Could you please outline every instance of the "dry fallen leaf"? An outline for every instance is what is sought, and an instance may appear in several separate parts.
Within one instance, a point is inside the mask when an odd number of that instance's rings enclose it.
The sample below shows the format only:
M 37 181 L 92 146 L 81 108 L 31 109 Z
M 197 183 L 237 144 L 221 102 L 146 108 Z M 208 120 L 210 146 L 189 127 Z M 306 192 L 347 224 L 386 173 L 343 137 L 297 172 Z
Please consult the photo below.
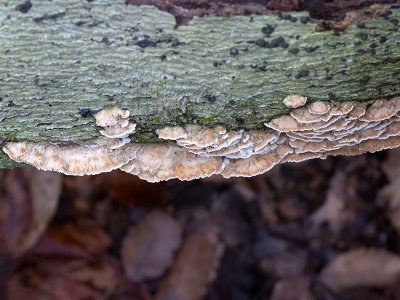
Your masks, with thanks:
M 73 246 L 90 254 L 103 254 L 112 243 L 110 238 L 99 223 L 89 220 L 81 220 L 83 221 L 77 224 L 72 223 L 68 223 L 60 225 L 54 225 L 50 227 L 47 233 L 51 238 L 60 242 L 68 245 Z
M 79 269 L 75 270 L 70 274 L 70 278 L 75 280 L 79 282 L 83 282 L 88 283 L 92 286 L 99 290 L 111 292 L 116 286 L 118 282 L 117 273 L 114 267 L 106 262 L 101 262 L 95 265 L 89 265 Z
M 93 283 L 96 279 L 88 277 L 80 279 L 75 277 L 78 271 L 93 268 L 83 261 L 56 261 L 48 260 L 36 265 L 34 264 L 30 267 L 25 268 L 22 272 L 16 274 L 10 279 L 9 286 L 9 299 L 28 300 L 32 299 L 55 300 L 102 299 L 107 296 L 104 289 L 99 290 Z
M 389 184 L 384 187 L 383 191 L 385 199 L 389 202 L 389 206 L 388 215 L 391 222 L 396 231 L 400 233 L 400 149 L 393 149 L 388 152 L 388 159 L 384 162 L 383 167 L 384 171 L 389 179 Z
M 302 276 L 298 276 L 300 277 L 295 277 L 279 281 L 275 283 L 273 291 L 271 296 L 271 300 L 310 300 L 314 299 L 309 290 L 310 280 L 308 277 Z
M 146 215 L 143 220 L 129 230 L 122 244 L 121 255 L 124 268 L 129 279 L 134 282 L 139 282 L 143 280 L 156 278 L 162 275 L 172 263 L 174 252 L 180 246 L 182 231 L 181 225 L 177 221 L 167 214 L 160 211 L 154 211 Z
M 165 187 L 165 182 L 154 183 L 150 183 L 128 173 L 121 171 L 113 171 L 106 175 L 104 175 L 111 184 L 112 188 L 111 191 L 111 195 L 113 199 L 121 203 L 134 205 L 148 207 L 165 207 L 165 197 L 164 193 Z
M 264 272 L 272 274 L 279 278 L 283 279 L 300 275 L 302 273 L 307 262 L 307 256 L 305 251 L 297 250 L 293 250 L 291 251 L 283 251 L 272 256 L 267 258 L 264 258 L 261 262 L 261 268 Z
M 384 287 L 396 283 L 400 278 L 400 257 L 383 249 L 372 248 L 368 249 L 364 248 L 349 251 L 340 255 L 324 268 L 321 272 L 319 277 L 322 282 L 335 292 L 339 292 L 358 287 Z
M 330 187 L 327 193 L 326 199 L 323 205 L 311 215 L 310 219 L 313 227 L 313 231 L 318 230 L 323 224 L 327 224 L 333 232 L 337 232 L 343 228 L 346 224 L 348 222 L 354 218 L 354 215 L 352 211 L 346 208 L 346 201 L 348 196 L 346 194 L 347 181 L 347 177 L 345 171 L 338 169 L 335 173 L 330 182 Z
M 161 300 L 200 300 L 205 296 L 209 283 L 214 279 L 219 262 L 220 257 L 222 253 L 222 247 L 218 239 L 217 235 L 212 233 L 206 236 L 199 233 L 192 233 L 186 237 L 182 248 L 169 273 L 162 281 L 154 299 Z
M 53 216 L 57 207 L 62 185 L 62 175 L 54 172 L 44 172 L 31 167 L 17 168 L 3 173 L 0 184 L 0 240 L 2 245 L 15 256 L 24 252 L 34 245 L 46 228 L 48 223 Z

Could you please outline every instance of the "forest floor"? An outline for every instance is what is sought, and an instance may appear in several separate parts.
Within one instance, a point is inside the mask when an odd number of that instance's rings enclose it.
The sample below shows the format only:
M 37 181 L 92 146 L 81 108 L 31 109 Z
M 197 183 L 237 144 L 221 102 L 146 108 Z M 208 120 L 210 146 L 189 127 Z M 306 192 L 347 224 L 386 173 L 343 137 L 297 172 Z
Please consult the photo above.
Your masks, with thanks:
M 0 171 L 0 279 L 3 296 L 8 290 L 8 299 L 22 300 L 27 299 L 178 299 L 192 300 L 201 299 L 270 299 L 274 300 L 309 299 L 400 299 L 400 149 L 352 157 L 331 157 L 326 160 L 313 160 L 298 164 L 283 164 L 262 175 L 251 178 L 231 178 L 214 177 L 187 182 L 175 180 L 159 183 L 147 183 L 134 176 L 119 171 L 95 176 L 74 177 L 39 171 L 29 168 Z

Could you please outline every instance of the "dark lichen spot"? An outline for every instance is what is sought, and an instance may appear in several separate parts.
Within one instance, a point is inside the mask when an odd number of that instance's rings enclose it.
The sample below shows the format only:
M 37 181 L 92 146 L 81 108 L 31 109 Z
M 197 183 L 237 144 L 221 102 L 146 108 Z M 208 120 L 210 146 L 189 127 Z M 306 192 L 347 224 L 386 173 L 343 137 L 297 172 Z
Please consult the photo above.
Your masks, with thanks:
M 104 36 L 101 42 L 107 45 L 108 46 L 112 44 L 113 42 L 109 40 L 110 39 L 106 36 Z
M 45 122 L 37 124 L 37 126 L 49 126 L 53 124 L 49 122 Z
M 380 16 L 382 17 L 386 20 L 388 20 L 389 16 L 393 13 L 391 10 L 389 10 L 387 11 Z
M 368 82 L 371 78 L 370 76 L 366 75 L 364 76 L 360 79 L 360 83 L 364 85 L 368 83 Z
M 300 22 L 304 24 L 306 24 L 308 22 L 309 18 L 306 16 L 301 16 L 300 18 Z
M 381 43 L 385 43 L 388 39 L 386 37 L 382 36 L 379 41 Z
M 20 12 L 25 14 L 29 12 L 28 11 L 32 8 L 32 4 L 31 1 L 28 0 L 23 3 L 16 6 L 15 9 Z
M 297 18 L 292 16 L 291 15 L 289 20 L 294 23 L 297 22 Z
M 281 14 L 280 17 L 281 19 L 286 20 L 290 20 L 292 16 L 289 14 Z
M 391 19 L 390 22 L 395 25 L 398 25 L 399 22 L 398 19 Z
M 89 108 L 81 108 L 83 109 L 79 109 L 78 113 L 82 116 L 80 117 L 87 118 L 90 114 L 91 116 L 91 112 Z
M 296 74 L 295 78 L 297 79 L 308 76 L 309 75 L 309 71 L 307 70 L 304 70 L 300 71 L 300 72 Z
M 273 48 L 276 47 L 277 47 L 281 44 L 278 39 L 273 39 L 269 44 L 269 46 Z
M 372 48 L 377 48 L 378 46 L 378 44 L 376 43 L 372 43 L 372 45 L 371 43 L 369 47 Z
M 167 58 L 166 54 L 164 54 L 160 56 L 161 61 L 165 61 Z
M 368 34 L 364 32 L 360 32 L 362 33 L 356 33 L 358 34 L 354 35 L 362 40 L 367 40 L 368 36 Z
M 7 106 L 10 107 L 16 106 L 16 104 L 12 101 L 11 100 L 9 101 Z
M 205 97 L 208 101 L 212 103 L 216 101 L 217 99 L 217 97 L 213 95 L 209 95 L 211 94 L 205 96 Z
M 157 43 L 157 42 L 146 39 L 139 41 L 136 43 L 139 47 L 143 48 L 150 47 L 156 47 Z
M 237 49 L 231 49 L 230 51 L 230 55 L 235 56 L 239 54 L 239 50 Z
M 49 14 L 45 13 L 43 16 L 32 19 L 36 22 L 40 22 L 46 20 L 56 20 L 56 19 L 65 15 L 65 12 L 58 12 L 60 13 Z
M 256 45 L 264 47 L 262 46 L 265 46 L 266 42 L 264 39 L 263 39 L 257 39 L 255 42 Z
M 262 27 L 262 32 L 266 35 L 268 36 L 273 33 L 275 28 L 272 26 L 268 24 L 266 26 Z
M 364 28 L 365 28 L 365 23 L 363 22 L 359 22 L 357 25 L 357 27 L 361 29 Z
M 353 43 L 355 44 L 353 45 L 358 46 L 362 44 L 362 42 L 361 41 L 357 41 Z
M 299 49 L 297 48 L 293 48 L 289 50 L 290 53 L 295 54 L 299 53 Z
M 239 126 L 244 124 L 244 120 L 242 118 L 238 117 L 236 117 L 236 122 Z
M 267 66 L 266 65 L 262 65 L 258 67 L 259 72 L 260 71 L 265 72 L 267 71 Z
M 87 23 L 84 21 L 78 21 L 74 23 L 76 24 L 75 25 L 79 27 Z
M 335 100 L 336 98 L 335 94 L 334 94 L 331 92 L 329 92 L 328 95 L 331 100 Z
M 308 47 L 304 48 L 307 53 L 310 53 L 315 51 L 320 47 L 318 46 L 311 46 L 313 47 Z
M 282 42 L 281 45 L 281 47 L 285 48 L 285 49 L 289 47 L 289 44 L 285 42 Z
M 213 64 L 214 67 L 217 67 L 223 65 L 224 62 L 222 62 L 214 61 Z

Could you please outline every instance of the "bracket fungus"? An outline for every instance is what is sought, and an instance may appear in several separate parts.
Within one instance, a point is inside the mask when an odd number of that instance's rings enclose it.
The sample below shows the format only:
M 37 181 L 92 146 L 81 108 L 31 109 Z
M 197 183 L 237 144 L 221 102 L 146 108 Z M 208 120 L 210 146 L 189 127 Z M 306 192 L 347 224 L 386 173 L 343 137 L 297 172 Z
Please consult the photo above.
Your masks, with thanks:
M 175 143 L 132 143 L 127 136 L 135 131 L 136 125 L 129 122 L 129 112 L 116 108 L 102 110 L 95 115 L 96 124 L 104 128 L 99 132 L 105 136 L 87 145 L 42 145 L 24 142 L 7 142 L 3 149 L 14 160 L 31 164 L 39 169 L 56 171 L 72 175 L 87 175 L 110 171 L 118 168 L 152 182 L 176 178 L 187 180 L 219 174 L 225 177 L 238 176 L 253 176 L 267 171 L 280 162 L 296 162 L 314 158 L 325 158 L 329 155 L 354 155 L 400 146 L 400 97 L 394 97 L 388 100 L 381 100 L 365 102 L 341 102 L 331 103 L 316 100 L 306 106 L 303 98 L 303 107 L 292 109 L 289 115 L 280 116 L 264 124 L 265 128 L 261 130 L 244 130 L 228 131 L 222 126 L 209 127 L 194 125 L 158 128 L 156 132 L 160 139 L 175 141 Z
M 305 97 L 297 95 L 288 95 L 288 96 L 284 98 L 283 102 L 287 107 L 292 108 L 297 108 L 306 104 L 307 100 L 307 97 Z

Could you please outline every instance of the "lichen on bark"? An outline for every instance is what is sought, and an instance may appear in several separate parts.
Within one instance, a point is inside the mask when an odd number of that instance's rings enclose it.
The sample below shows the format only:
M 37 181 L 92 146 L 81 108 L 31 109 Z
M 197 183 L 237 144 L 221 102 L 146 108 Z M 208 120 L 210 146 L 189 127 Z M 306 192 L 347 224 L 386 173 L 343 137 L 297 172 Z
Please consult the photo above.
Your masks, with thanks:
M 154 129 L 166 126 L 193 124 L 209 126 L 220 124 L 229 129 L 259 129 L 272 118 L 290 111 L 281 101 L 289 94 L 297 94 L 308 98 L 310 102 L 317 100 L 331 101 L 363 101 L 400 95 L 400 35 L 399 30 L 400 9 L 394 8 L 380 18 L 367 22 L 361 26 L 353 25 L 338 33 L 331 31 L 315 32 L 315 24 L 308 22 L 306 13 L 293 13 L 290 21 L 274 15 L 194 18 L 188 26 L 175 27 L 174 17 L 151 6 L 126 6 L 122 0 L 113 1 L 101 0 L 90 2 L 83 0 L 61 1 L 38 1 L 25 13 L 15 8 L 22 2 L 14 0 L 7 0 L 0 5 L 0 141 L 28 141 L 42 143 L 80 143 L 100 136 L 91 114 L 106 107 L 117 106 L 130 111 L 132 121 L 136 123 L 139 130 L 130 138 L 139 142 L 158 141 Z M 7 159 L 0 158 L 0 167 L 5 167 Z

